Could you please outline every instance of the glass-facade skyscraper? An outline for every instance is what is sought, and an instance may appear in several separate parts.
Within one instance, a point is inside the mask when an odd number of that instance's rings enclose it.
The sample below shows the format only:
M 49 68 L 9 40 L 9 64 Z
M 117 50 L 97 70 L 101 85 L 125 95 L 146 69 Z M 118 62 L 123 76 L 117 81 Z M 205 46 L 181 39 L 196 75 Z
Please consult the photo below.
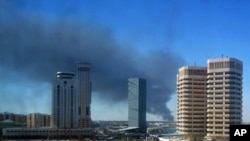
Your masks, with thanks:
M 139 130 L 139 132 L 146 132 L 146 80 L 141 78 L 129 78 L 128 81 L 128 123 L 129 127 L 137 127 Z

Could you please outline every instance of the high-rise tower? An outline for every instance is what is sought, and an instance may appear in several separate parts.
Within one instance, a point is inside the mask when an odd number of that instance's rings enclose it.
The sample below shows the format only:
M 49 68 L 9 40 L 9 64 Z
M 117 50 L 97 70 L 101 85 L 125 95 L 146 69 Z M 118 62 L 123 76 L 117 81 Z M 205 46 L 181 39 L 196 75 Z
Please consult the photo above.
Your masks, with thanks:
M 207 81 L 207 137 L 212 137 L 218 140 L 229 140 L 229 124 L 241 124 L 242 120 L 242 77 L 243 67 L 242 62 L 236 59 L 232 58 L 221 58 L 219 59 L 212 59 L 208 60 Z
M 57 72 L 57 77 L 54 83 L 53 84 L 52 105 L 52 127 L 59 128 L 77 128 L 78 126 L 78 94 L 77 90 L 78 86 L 78 83 L 75 77 L 75 74 L 71 73 L 61 72 Z
M 139 128 L 139 131 L 142 132 L 146 132 L 146 80 L 141 78 L 129 78 L 128 81 L 128 123 L 129 127 L 135 127 Z
M 177 98 L 178 102 L 177 103 L 177 129 L 178 133 L 186 137 L 186 139 L 193 141 L 198 140 L 202 140 L 206 133 L 206 87 L 207 71 L 206 67 L 196 67 L 187 66 L 180 68 L 177 77 Z
M 88 63 L 78 63 L 77 66 L 77 76 L 79 84 L 79 121 L 79 127 L 82 128 L 86 128 L 91 127 L 91 113 L 90 109 L 91 103 L 91 90 L 90 73 L 90 64 Z

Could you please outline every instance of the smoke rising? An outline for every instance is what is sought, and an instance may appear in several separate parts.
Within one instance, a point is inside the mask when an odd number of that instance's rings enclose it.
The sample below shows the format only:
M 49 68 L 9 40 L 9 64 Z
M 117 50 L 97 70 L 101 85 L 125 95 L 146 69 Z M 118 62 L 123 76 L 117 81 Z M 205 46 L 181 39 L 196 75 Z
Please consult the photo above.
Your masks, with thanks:
M 74 20 L 70 18 L 58 19 L 51 21 L 47 16 L 31 14 L 18 14 L 11 9 L 2 9 L 0 19 L 0 58 L 1 74 L 4 75 L 4 72 L 14 73 L 27 78 L 32 81 L 48 82 L 49 83 L 53 80 L 57 71 L 67 71 L 76 72 L 76 63 L 80 61 L 89 62 L 91 65 L 91 78 L 93 91 L 98 93 L 106 100 L 115 103 L 119 101 L 127 100 L 127 79 L 130 77 L 142 77 L 147 79 L 148 90 L 147 93 L 147 112 L 152 114 L 161 116 L 167 120 L 173 120 L 170 110 L 165 105 L 170 99 L 175 90 L 175 82 L 177 70 L 183 62 L 181 58 L 171 52 L 154 50 L 142 55 L 131 46 L 122 46 L 113 38 L 112 30 L 102 26 L 95 22 L 88 21 L 86 22 Z M 25 95 L 21 98 L 24 102 L 26 98 L 32 99 L 32 95 Z M 10 78 L 5 77 L 2 81 L 10 83 Z M 7 92 L 2 89 L 2 93 Z

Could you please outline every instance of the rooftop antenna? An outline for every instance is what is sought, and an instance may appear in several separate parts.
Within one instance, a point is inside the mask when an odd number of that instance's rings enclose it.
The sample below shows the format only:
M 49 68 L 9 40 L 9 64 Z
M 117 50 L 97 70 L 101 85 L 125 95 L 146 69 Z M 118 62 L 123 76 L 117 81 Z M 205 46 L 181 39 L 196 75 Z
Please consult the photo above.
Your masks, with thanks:
M 223 54 L 221 56 L 223 59 Z
M 194 62 L 194 66 L 196 66 L 196 62 Z

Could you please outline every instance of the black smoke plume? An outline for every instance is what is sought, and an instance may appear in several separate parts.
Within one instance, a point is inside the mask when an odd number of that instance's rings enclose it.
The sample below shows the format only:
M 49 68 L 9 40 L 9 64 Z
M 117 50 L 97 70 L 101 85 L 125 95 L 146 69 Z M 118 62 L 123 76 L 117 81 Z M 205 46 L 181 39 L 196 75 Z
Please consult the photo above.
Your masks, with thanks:
M 121 46 L 113 37 L 111 29 L 102 26 L 95 22 L 82 21 L 72 20 L 71 18 L 57 19 L 52 21 L 44 15 L 35 13 L 19 13 L 11 8 L 11 4 L 6 6 L 10 8 L 4 8 L 4 6 L 0 6 L 0 58 L 1 74 L 8 72 L 14 73 L 34 81 L 46 82 L 50 83 L 53 79 L 57 71 L 67 71 L 76 72 L 76 63 L 80 61 L 89 62 L 91 65 L 91 78 L 93 85 L 93 91 L 97 92 L 107 100 L 115 104 L 118 101 L 127 100 L 127 79 L 130 77 L 142 77 L 147 79 L 148 85 L 147 110 L 149 113 L 161 116 L 167 120 L 173 120 L 173 116 L 165 104 L 170 100 L 171 96 L 175 91 L 175 82 L 177 70 L 181 65 L 183 61 L 179 56 L 167 51 L 163 51 L 153 50 L 142 55 L 131 46 Z M 19 97 L 18 101 L 32 99 L 32 94 L 27 97 Z M 11 78 L 5 77 L 1 81 L 7 81 Z

